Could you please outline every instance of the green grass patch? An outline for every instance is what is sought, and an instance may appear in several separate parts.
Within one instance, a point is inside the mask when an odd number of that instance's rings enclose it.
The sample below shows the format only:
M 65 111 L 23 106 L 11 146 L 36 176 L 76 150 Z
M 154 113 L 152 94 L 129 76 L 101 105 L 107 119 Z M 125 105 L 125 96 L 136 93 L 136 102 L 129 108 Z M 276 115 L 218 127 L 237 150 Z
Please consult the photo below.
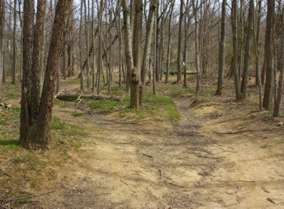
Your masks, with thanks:
M 136 111 L 129 108 L 125 108 L 121 113 L 122 118 L 123 117 L 128 117 L 139 120 L 150 118 L 151 119 L 166 120 L 175 121 L 179 120 L 180 116 L 173 101 L 170 97 L 166 96 L 162 96 L 146 94 L 143 101 L 143 105 L 139 111 Z M 125 104 L 129 104 L 129 97 L 126 97 L 124 103 Z
M 163 84 L 159 86 L 159 93 L 160 91 L 163 95 L 167 95 L 171 97 L 180 97 L 193 96 L 195 94 L 193 90 L 194 89 L 189 88 L 185 88 L 179 85 L 174 85 L 166 84 L 168 85 Z
M 65 84 L 70 85 L 78 85 L 79 88 L 80 84 L 80 79 L 68 79 L 62 82 Z
M 15 107 L 15 108 L 4 109 L 0 109 L 0 150 L 3 149 L 5 150 L 10 149 L 16 149 L 18 146 L 18 140 L 15 140 L 18 138 L 19 128 L 19 124 L 20 108 Z
M 126 90 L 118 86 L 114 86 L 113 88 L 112 86 L 111 93 L 111 94 L 115 96 L 119 96 L 122 97 L 123 96 L 127 93 Z
M 20 86 L 21 85 L 14 85 L 9 83 L 5 83 L 1 88 L 2 93 L 0 93 L 0 95 L 1 95 L 6 99 L 16 99 L 20 98 L 21 93 Z
M 120 102 L 112 100 L 102 99 L 104 100 L 100 100 L 90 101 L 88 103 L 88 107 L 93 110 L 96 110 L 102 112 L 110 112 L 116 109 L 118 109 L 121 104 Z
M 77 126 L 72 124 L 70 124 L 56 117 L 54 117 L 52 121 L 51 127 L 54 131 L 63 136 L 75 137 L 82 136 L 86 136 L 86 132 L 84 130 Z
M 0 139 L 0 147 L 4 147 L 8 149 L 14 149 L 18 148 L 19 144 L 19 141 L 15 139 Z
M 82 112 L 73 112 L 72 115 L 74 117 L 80 117 L 84 116 L 84 113 Z
M 32 152 L 23 152 L 25 153 L 21 153 L 11 159 L 11 163 L 12 162 L 15 164 L 26 164 L 27 166 L 28 167 L 34 170 L 39 170 L 46 165 L 46 162 L 42 160 L 40 156 L 35 154 Z

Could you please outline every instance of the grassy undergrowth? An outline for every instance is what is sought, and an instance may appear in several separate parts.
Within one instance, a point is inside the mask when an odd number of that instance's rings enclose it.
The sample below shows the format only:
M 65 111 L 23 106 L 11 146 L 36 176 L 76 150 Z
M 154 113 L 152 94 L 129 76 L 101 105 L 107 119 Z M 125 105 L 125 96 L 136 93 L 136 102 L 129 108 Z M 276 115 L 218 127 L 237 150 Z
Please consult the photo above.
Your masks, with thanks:
M 178 120 L 180 116 L 173 101 L 170 97 L 166 96 L 160 96 L 147 94 L 144 98 L 143 105 L 139 111 L 133 110 L 129 108 L 129 98 L 127 95 L 121 102 L 112 100 L 102 100 L 88 101 L 88 106 L 91 110 L 99 112 L 110 113 L 118 113 L 118 116 L 124 118 L 140 120 L 147 119 L 154 119 L 174 121 Z
M 87 135 L 85 131 L 79 127 L 62 120 L 56 117 L 53 119 L 51 127 L 52 129 L 52 139 L 49 151 L 43 152 L 26 150 L 19 145 L 19 121 L 20 109 L 16 107 L 6 109 L 0 108 L 0 186 L 0 198 L 6 198 L 15 197 L 21 201 L 17 201 L 14 205 L 25 203 L 31 199 L 27 197 L 26 192 L 30 193 L 44 191 L 55 182 L 57 170 L 67 162 L 71 160 L 73 155 L 76 153 L 83 142 L 81 138 Z

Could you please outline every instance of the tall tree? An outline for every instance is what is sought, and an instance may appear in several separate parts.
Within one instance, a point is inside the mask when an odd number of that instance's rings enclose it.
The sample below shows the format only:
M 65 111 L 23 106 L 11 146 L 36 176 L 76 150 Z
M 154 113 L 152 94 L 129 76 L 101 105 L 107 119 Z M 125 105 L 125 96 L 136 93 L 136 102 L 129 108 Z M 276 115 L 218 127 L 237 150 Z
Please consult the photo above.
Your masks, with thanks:
M 4 77 L 4 52 L 3 54 L 4 48 L 4 36 L 5 20 L 5 1 L 0 1 L 0 84 L 1 86 L 3 75 Z
M 279 77 L 278 86 L 277 92 L 276 99 L 274 106 L 273 115 L 274 117 L 278 117 L 280 113 L 280 109 L 282 100 L 283 89 L 284 81 L 284 6 L 281 7 L 283 7 L 280 21 L 281 19 L 280 40 L 280 45 L 279 49 L 278 62 L 277 66 L 280 73 Z
M 178 41 L 177 58 L 177 83 L 180 83 L 181 81 L 181 67 L 182 63 L 181 63 L 182 41 L 182 29 L 184 14 L 184 0 L 180 0 L 180 7 L 179 22 L 178 37 Z
M 225 34 L 225 28 L 226 12 L 226 8 L 227 0 L 223 0 L 222 5 L 221 25 L 220 39 L 219 44 L 219 51 L 218 68 L 218 84 L 217 88 L 216 95 L 222 95 L 223 84 L 224 64 L 224 52 Z
M 188 49 L 188 40 L 187 36 L 189 28 L 190 20 L 191 19 L 189 14 L 190 6 L 190 1 L 188 0 L 186 2 L 185 10 L 184 23 L 184 40 L 182 56 L 183 76 L 184 74 L 183 83 L 183 87 L 187 88 L 187 72 L 188 64 L 187 66 Z
M 24 102 L 22 101 L 22 108 L 21 133 L 20 141 L 24 147 L 38 149 L 36 148 L 47 149 L 50 137 L 50 125 L 52 117 L 53 100 L 55 91 L 55 81 L 56 73 L 59 68 L 60 54 L 63 47 L 64 28 L 67 18 L 71 8 L 72 2 L 64 0 L 58 0 L 55 16 L 47 62 L 44 81 L 40 102 L 39 111 L 36 121 L 32 125 L 30 116 L 25 115 L 26 113 L 31 114 L 27 108 L 33 104 L 27 102 L 31 102 L 30 91 L 27 96 L 26 85 L 22 85 L 22 100 L 24 98 Z M 32 33 L 27 31 L 28 28 L 32 29 L 33 6 L 34 6 L 32 1 L 25 1 L 24 14 L 24 28 L 25 26 L 24 41 L 25 47 L 23 52 L 30 63 L 32 60 L 32 53 L 31 49 L 33 48 Z M 26 80 L 30 80 L 31 76 L 30 69 L 26 65 L 25 61 L 25 72 L 27 73 Z M 27 43 L 31 46 L 30 49 L 27 49 Z M 28 87 L 34 84 L 28 82 Z M 25 42 L 28 37 L 29 42 L 25 43 Z M 26 125 L 25 122 L 29 122 Z M 28 95 L 28 100 L 26 99 Z
M 170 7 L 168 25 L 168 36 L 167 51 L 166 66 L 166 70 L 165 83 L 168 83 L 169 75 L 169 71 L 171 59 L 171 51 L 172 35 L 172 28 L 171 30 L 172 26 L 173 12 L 174 10 L 175 0 L 173 0 Z
M 36 22 L 34 28 L 33 50 L 32 58 L 31 79 L 32 84 L 31 87 L 31 95 L 32 109 L 31 107 L 32 115 L 32 120 L 36 120 L 37 114 L 38 116 L 40 97 L 40 85 L 41 65 L 41 61 L 42 49 L 44 37 L 44 26 L 45 16 L 46 0 L 38 0 L 37 3 L 37 7 Z
M 133 5 L 134 16 L 133 25 L 133 43 L 132 45 L 133 49 L 133 53 L 134 69 L 132 70 L 131 77 L 130 101 L 130 107 L 137 109 L 139 109 L 140 104 L 139 101 L 139 87 L 140 83 L 141 63 L 141 47 L 142 33 L 143 13 L 143 1 L 141 0 L 134 0 Z
M 264 95 L 263 102 L 263 106 L 265 109 L 269 109 L 271 105 L 272 92 L 273 80 L 273 61 L 272 63 L 273 55 L 273 43 L 272 45 L 273 37 L 274 17 L 275 4 L 275 0 L 268 0 L 267 3 L 267 11 L 266 26 L 265 43 L 264 62 L 266 79 L 265 82 Z
M 101 74 L 103 74 L 103 47 L 102 43 L 103 39 L 102 28 L 102 23 L 104 0 L 100 0 L 98 15 L 98 50 L 97 66 L 98 64 L 97 71 L 97 94 L 100 94 L 100 86 Z
M 149 15 L 147 22 L 146 29 L 146 39 L 145 41 L 143 54 L 141 72 L 141 76 L 140 95 L 140 106 L 142 103 L 143 91 L 143 87 L 145 83 L 145 77 L 146 73 L 147 63 L 149 59 L 150 52 L 152 39 L 153 32 L 154 26 L 154 18 L 156 13 L 157 5 L 157 0 L 152 0 L 150 4 Z
M 244 52 L 244 56 L 243 60 L 244 60 L 242 80 L 241 89 L 242 97 L 243 99 L 246 98 L 247 90 L 248 77 L 250 54 L 250 46 L 253 29 L 254 11 L 254 0 L 250 0 L 249 3 L 249 9 L 247 21 L 246 33 L 245 38 L 246 36 Z
M 13 53 L 12 68 L 11 66 L 12 72 L 12 84 L 15 84 L 16 82 L 16 75 L 17 59 L 17 50 L 16 41 L 17 25 L 17 0 L 14 0 L 13 13 Z
M 233 51 L 232 70 L 234 74 L 235 96 L 236 95 L 237 100 L 241 99 L 240 84 L 240 79 L 238 65 L 238 46 L 237 31 L 238 27 L 237 26 L 237 0 L 232 0 L 232 4 L 231 9 L 232 9 L 231 14 L 232 33 Z
M 124 26 L 123 30 L 124 36 L 125 53 L 127 69 L 129 77 L 128 75 L 129 82 L 130 83 L 132 82 L 132 78 L 130 74 L 134 69 L 133 49 L 132 46 L 132 35 L 131 28 L 130 15 L 130 11 L 131 11 L 128 5 L 128 1 L 126 0 L 121 0 L 121 2 L 123 13 L 123 22 Z
M 258 4 L 257 16 L 256 20 L 257 19 L 254 32 L 254 48 L 255 62 L 256 80 L 256 84 L 258 89 L 259 99 L 259 109 L 261 112 L 262 108 L 262 89 L 261 74 L 259 66 L 260 48 L 260 32 L 261 16 L 262 4 L 262 0 L 258 0 Z
M 195 48 L 195 54 L 194 58 L 196 73 L 196 96 L 200 95 L 199 94 L 200 88 L 200 62 L 199 45 L 199 29 L 198 20 L 198 16 L 199 0 L 193 0 L 193 8 L 194 22 L 194 30 Z
M 21 105 L 20 128 L 20 142 L 24 147 L 29 147 L 31 143 L 31 139 L 29 137 L 29 131 L 33 123 L 32 116 L 31 105 L 32 107 L 31 90 L 31 74 L 33 41 L 33 33 L 34 11 L 34 0 L 25 0 L 24 3 L 23 27 L 23 74 L 21 91 Z

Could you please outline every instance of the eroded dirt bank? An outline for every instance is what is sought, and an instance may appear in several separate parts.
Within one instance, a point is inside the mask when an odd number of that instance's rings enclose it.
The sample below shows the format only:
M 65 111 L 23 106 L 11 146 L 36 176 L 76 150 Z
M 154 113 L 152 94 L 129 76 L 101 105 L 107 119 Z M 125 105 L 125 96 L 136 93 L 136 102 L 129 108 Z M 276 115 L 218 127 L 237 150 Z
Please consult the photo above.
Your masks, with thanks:
M 64 170 L 59 176 L 58 185 L 52 193 L 37 200 L 44 209 L 60 208 L 65 209 L 115 209 L 119 208 L 124 209 L 162 209 L 166 208 L 189 209 L 284 209 L 284 129 L 274 121 L 267 121 L 263 115 L 255 114 L 249 109 L 241 109 L 238 105 L 228 100 L 191 105 L 189 97 L 175 100 L 178 109 L 182 117 L 178 123 L 174 124 L 163 122 L 152 122 L 146 121 L 137 124 L 119 120 L 111 116 L 90 115 L 76 119 L 68 116 L 68 111 L 72 112 L 74 110 L 58 110 L 58 114 L 62 114 L 70 122 L 79 123 L 90 133 L 87 145 L 82 147 L 79 156 L 73 156 L 73 163 L 65 166 Z

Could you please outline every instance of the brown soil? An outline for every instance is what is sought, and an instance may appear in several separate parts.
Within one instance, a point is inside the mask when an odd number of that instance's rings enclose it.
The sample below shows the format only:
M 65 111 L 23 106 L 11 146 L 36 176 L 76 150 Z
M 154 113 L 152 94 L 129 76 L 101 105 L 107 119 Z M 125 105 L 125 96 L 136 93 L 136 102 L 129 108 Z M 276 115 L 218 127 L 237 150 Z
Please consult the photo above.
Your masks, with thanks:
M 71 108 L 57 109 L 56 114 L 64 118 L 71 123 L 79 124 L 90 133 L 87 143 L 80 149 L 79 154 L 72 156 L 72 163 L 65 165 L 59 173 L 57 182 L 53 192 L 36 198 L 42 208 L 47 209 L 147 209 L 254 209 L 284 209 L 284 129 L 279 122 L 269 118 L 266 113 L 256 113 L 251 106 L 235 103 L 228 97 L 224 99 L 215 98 L 208 102 L 191 104 L 190 98 L 181 98 L 174 100 L 182 117 L 178 123 L 174 124 L 167 122 L 151 122 L 131 123 L 123 121 L 112 115 L 87 115 L 73 119 L 71 113 L 75 110 Z
M 136 123 L 120 119 L 117 115 L 93 114 L 87 113 L 79 117 L 72 116 L 76 107 L 56 107 L 55 115 L 72 124 L 79 125 L 88 132 L 88 136 L 83 138 L 85 142 L 78 152 L 73 152 L 71 157 L 62 168 L 56 170 L 56 175 L 42 184 L 46 191 L 42 191 L 38 194 L 34 191 L 33 201 L 19 208 L 25 209 L 149 209 L 284 209 L 284 135 L 283 118 L 275 120 L 270 117 L 268 112 L 259 113 L 256 109 L 255 99 L 241 103 L 236 103 L 228 96 L 210 98 L 208 102 L 194 102 L 191 97 L 176 98 L 175 102 L 182 118 L 179 122 L 157 121 L 148 120 Z

